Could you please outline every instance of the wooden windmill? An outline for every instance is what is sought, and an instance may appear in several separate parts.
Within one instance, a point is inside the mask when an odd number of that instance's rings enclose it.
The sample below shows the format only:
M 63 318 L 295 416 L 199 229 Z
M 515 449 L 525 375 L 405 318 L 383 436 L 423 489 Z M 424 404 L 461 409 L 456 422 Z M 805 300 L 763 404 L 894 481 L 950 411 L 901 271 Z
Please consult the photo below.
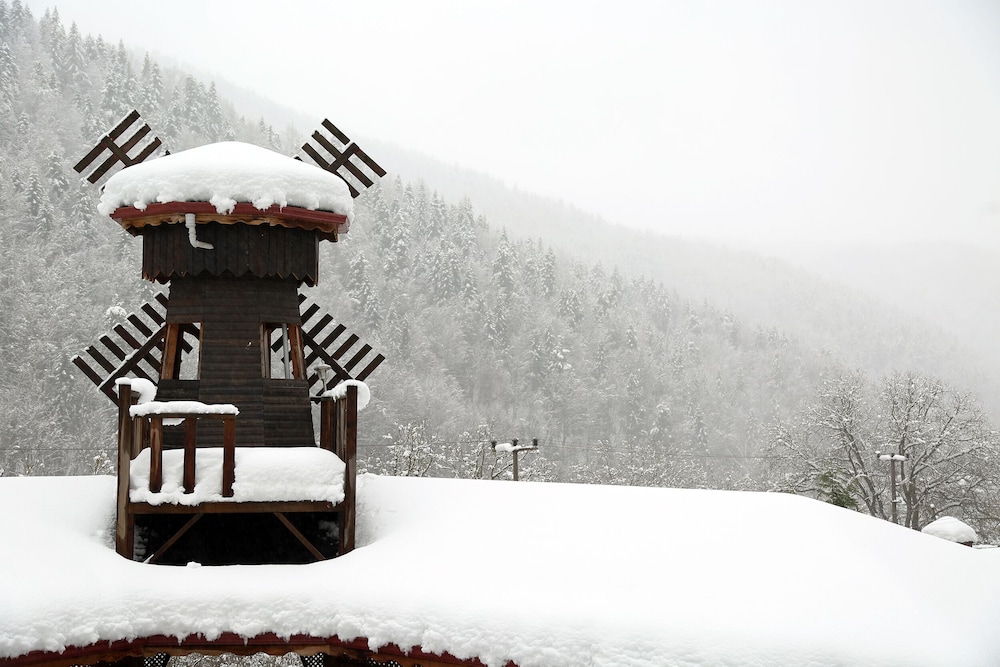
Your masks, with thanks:
M 357 389 L 352 385 L 340 399 L 318 398 L 330 381 L 365 380 L 384 359 L 299 293 L 299 286 L 317 284 L 319 241 L 335 241 L 349 229 L 350 199 L 386 173 L 328 120 L 303 149 L 316 166 L 252 146 L 227 141 L 142 162 L 163 148 L 134 110 L 74 167 L 96 184 L 120 163 L 126 167 L 106 181 L 101 209 L 143 242 L 142 277 L 169 286 L 169 293 L 143 306 L 72 361 L 119 407 L 119 457 L 118 552 L 132 558 L 134 528 L 146 526 L 153 535 L 144 555 L 161 559 L 204 516 L 274 514 L 310 557 L 321 558 L 353 548 L 353 488 Z M 343 501 L 300 498 L 234 501 L 234 480 L 239 485 L 236 448 L 289 448 L 316 447 L 311 403 L 321 402 L 320 446 L 336 453 L 346 466 Z M 183 449 L 183 488 L 190 498 L 172 502 L 132 502 L 136 480 L 128 471 L 149 446 L 149 493 L 164 493 L 163 450 Z M 196 459 L 209 447 L 223 451 L 220 497 L 210 501 L 194 501 L 199 475 Z M 144 412 L 133 405 L 139 398 L 128 377 L 155 383 L 157 411 Z M 339 532 L 335 548 L 323 548 L 315 526 L 337 513 Z M 274 558 L 251 547 L 248 554 L 219 557 L 218 562 L 263 562 Z M 184 428 L 163 428 L 170 419 L 184 419 Z M 201 538 L 227 533 L 216 524 Z M 236 531 L 260 533 L 256 525 L 244 524 Z M 197 556 L 208 563 L 214 559 L 210 553 Z

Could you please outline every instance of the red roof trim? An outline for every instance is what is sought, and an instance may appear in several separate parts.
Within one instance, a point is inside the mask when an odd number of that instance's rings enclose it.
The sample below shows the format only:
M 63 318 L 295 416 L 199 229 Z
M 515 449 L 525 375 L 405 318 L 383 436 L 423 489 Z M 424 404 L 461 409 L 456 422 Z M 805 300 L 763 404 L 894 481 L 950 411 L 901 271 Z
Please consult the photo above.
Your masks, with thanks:
M 173 653 L 195 652 L 208 649 L 240 655 L 248 655 L 282 648 L 284 652 L 295 651 L 320 651 L 324 649 L 344 649 L 380 657 L 432 661 L 436 663 L 474 667 L 486 667 L 478 658 L 460 659 L 446 652 L 440 654 L 423 651 L 419 646 L 406 651 L 394 644 L 384 645 L 373 651 L 369 647 L 369 639 L 361 637 L 345 641 L 336 636 L 325 638 L 303 635 L 281 637 L 273 633 L 265 633 L 248 638 L 228 632 L 210 640 L 201 635 L 190 635 L 182 639 L 170 636 L 158 635 L 131 640 L 103 641 L 83 647 L 71 646 L 62 651 L 34 651 L 20 656 L 0 659 L 0 667 L 19 667 L 87 664 L 88 658 L 103 661 L 110 659 L 153 654 L 159 649 Z M 512 661 L 507 663 L 507 667 L 517 667 Z
M 296 219 L 314 222 L 326 222 L 338 224 L 347 224 L 347 216 L 327 211 L 315 210 L 291 206 L 282 207 L 276 204 L 261 210 L 248 202 L 236 203 L 229 215 L 278 216 L 288 219 Z M 109 216 L 115 219 L 126 219 L 165 214 L 189 213 L 202 214 L 219 214 L 215 205 L 208 202 L 168 202 L 150 204 L 141 210 L 131 206 L 118 208 Z

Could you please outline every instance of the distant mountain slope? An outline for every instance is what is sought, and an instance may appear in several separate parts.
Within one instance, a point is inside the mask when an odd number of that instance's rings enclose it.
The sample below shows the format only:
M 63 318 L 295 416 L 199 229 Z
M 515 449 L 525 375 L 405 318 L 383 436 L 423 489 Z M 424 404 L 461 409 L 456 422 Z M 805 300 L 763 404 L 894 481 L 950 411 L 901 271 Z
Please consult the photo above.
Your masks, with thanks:
M 828 373 L 857 365 L 876 375 L 896 367 L 929 372 L 969 388 L 978 359 L 958 351 L 952 339 L 899 311 L 776 259 L 707 243 L 661 237 L 614 226 L 560 203 L 508 188 L 496 179 L 446 165 L 370 138 L 354 137 L 393 174 L 360 199 L 352 232 L 337 245 L 324 244 L 323 276 L 315 295 L 337 318 L 381 347 L 388 359 L 372 382 L 378 407 L 365 415 L 365 465 L 400 474 L 491 476 L 502 470 L 489 439 L 541 437 L 546 458 L 536 457 L 538 477 L 634 484 L 764 487 L 769 483 L 761 464 L 773 421 L 794 419 Z M 112 123 L 136 106 L 173 151 L 224 139 L 244 140 L 289 154 L 298 143 L 294 131 L 274 132 L 286 119 L 249 119 L 239 114 L 214 86 L 146 59 L 140 66 L 125 49 L 67 30 L 50 14 L 39 21 L 1 0 L 0 71 L 9 83 L 0 102 L 0 211 L 6 241 L 0 251 L 0 343 L 6 353 L 0 360 L 0 474 L 107 469 L 112 442 L 112 406 L 80 377 L 68 359 L 114 323 L 116 314 L 149 298 L 154 286 L 139 279 L 139 244 L 95 211 L 97 192 L 69 168 Z
M 1000 417 L 1000 364 L 991 352 L 992 341 L 1000 340 L 997 300 L 1000 290 L 1000 259 L 989 251 L 950 246 L 906 245 L 889 251 L 874 246 L 777 248 L 767 252 L 690 239 L 657 235 L 612 224 L 563 203 L 511 188 L 498 179 L 387 145 L 378 148 L 393 169 L 408 179 L 422 179 L 450 198 L 469 197 L 494 226 L 505 228 L 512 236 L 537 238 L 575 256 L 617 267 L 627 275 L 645 275 L 677 290 L 681 297 L 732 312 L 750 324 L 774 327 L 842 363 L 875 373 L 914 368 L 976 391 L 993 416 Z

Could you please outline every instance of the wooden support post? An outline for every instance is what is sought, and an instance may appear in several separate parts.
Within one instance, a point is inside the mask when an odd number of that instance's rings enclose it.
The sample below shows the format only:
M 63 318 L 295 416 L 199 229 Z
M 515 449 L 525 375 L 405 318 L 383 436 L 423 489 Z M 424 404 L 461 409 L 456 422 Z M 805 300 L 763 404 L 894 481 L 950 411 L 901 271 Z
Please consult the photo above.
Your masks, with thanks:
M 336 435 L 336 413 L 337 401 L 331 397 L 320 398 L 320 439 L 319 444 L 321 448 L 339 454 L 337 450 Z
M 132 433 L 131 458 L 133 459 L 144 449 L 149 446 L 149 434 L 148 421 L 143 418 L 136 418 L 132 420 Z
M 305 379 L 307 378 L 303 347 L 302 329 L 300 325 L 289 325 L 288 329 L 290 348 L 292 371 L 292 377 L 295 379 Z
M 236 422 L 235 415 L 226 415 L 223 420 L 223 464 L 222 497 L 232 497 L 234 493 L 233 488 L 235 477 L 235 442 L 236 438 L 235 434 Z
M 161 379 L 176 379 L 179 375 L 180 348 L 179 341 L 181 333 L 181 325 L 176 323 L 169 323 L 165 325 L 164 342 L 164 346 L 161 363 Z
M 150 419 L 150 480 L 149 484 L 150 492 L 155 493 L 160 493 L 162 486 L 162 434 L 163 428 L 162 421 L 162 417 L 158 415 L 152 415 Z
M 184 493 L 193 493 L 195 485 L 196 455 L 196 447 L 197 417 L 191 416 L 184 419 L 184 451 L 183 474 L 183 483 Z
M 134 536 L 134 519 L 131 514 L 129 495 L 131 453 L 133 436 L 132 430 L 133 422 L 128 410 L 135 402 L 131 386 L 123 383 L 119 385 L 118 408 L 117 504 L 116 525 L 116 553 L 131 559 L 133 558 Z
M 151 556 L 145 561 L 148 563 L 155 563 L 199 520 L 205 515 L 202 513 L 198 513 L 194 515 L 170 538 Z
M 357 466 L 357 386 L 351 384 L 347 389 L 346 398 L 337 402 L 343 405 L 338 431 L 342 438 L 341 442 L 338 446 L 338 450 L 344 451 L 341 457 L 345 464 L 343 509 L 339 529 L 340 546 L 339 555 L 353 551 L 355 544 L 356 482 Z
M 282 512 L 274 512 L 275 516 L 310 553 L 317 561 L 322 561 L 327 559 L 288 519 Z

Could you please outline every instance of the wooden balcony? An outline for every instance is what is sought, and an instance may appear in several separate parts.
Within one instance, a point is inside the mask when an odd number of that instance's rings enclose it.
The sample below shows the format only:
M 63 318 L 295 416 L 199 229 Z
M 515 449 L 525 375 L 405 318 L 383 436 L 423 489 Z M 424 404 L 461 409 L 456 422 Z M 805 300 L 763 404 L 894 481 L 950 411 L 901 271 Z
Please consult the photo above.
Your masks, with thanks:
M 276 499 L 272 493 L 264 499 L 255 498 L 252 492 L 242 494 L 233 487 L 239 478 L 238 411 L 233 405 L 206 405 L 189 401 L 137 404 L 138 395 L 126 380 L 118 385 L 118 473 L 116 547 L 119 554 L 132 558 L 135 546 L 135 519 L 142 515 L 191 515 L 191 519 L 145 560 L 155 563 L 205 514 L 273 514 L 317 561 L 327 558 L 288 518 L 285 514 L 314 512 L 335 514 L 338 527 L 338 556 L 354 549 L 357 421 L 357 387 L 349 386 L 343 398 L 317 397 L 320 408 L 319 449 L 329 451 L 343 467 L 343 497 L 338 499 L 306 490 Z M 182 455 L 180 488 L 165 489 L 163 431 L 168 420 L 180 420 L 183 431 L 183 449 L 166 451 L 167 458 L 175 462 Z M 222 421 L 223 427 L 223 445 L 221 449 L 221 481 L 212 489 L 206 488 L 206 465 L 219 466 L 219 447 L 198 447 L 197 427 L 200 420 Z M 294 467 L 295 454 L 310 453 L 315 461 L 316 447 L 267 448 L 244 447 L 243 459 L 264 455 L 283 458 Z M 148 456 L 148 483 L 137 489 L 140 469 L 145 476 L 146 470 L 136 462 Z M 309 476 L 311 470 L 302 469 L 299 473 Z

